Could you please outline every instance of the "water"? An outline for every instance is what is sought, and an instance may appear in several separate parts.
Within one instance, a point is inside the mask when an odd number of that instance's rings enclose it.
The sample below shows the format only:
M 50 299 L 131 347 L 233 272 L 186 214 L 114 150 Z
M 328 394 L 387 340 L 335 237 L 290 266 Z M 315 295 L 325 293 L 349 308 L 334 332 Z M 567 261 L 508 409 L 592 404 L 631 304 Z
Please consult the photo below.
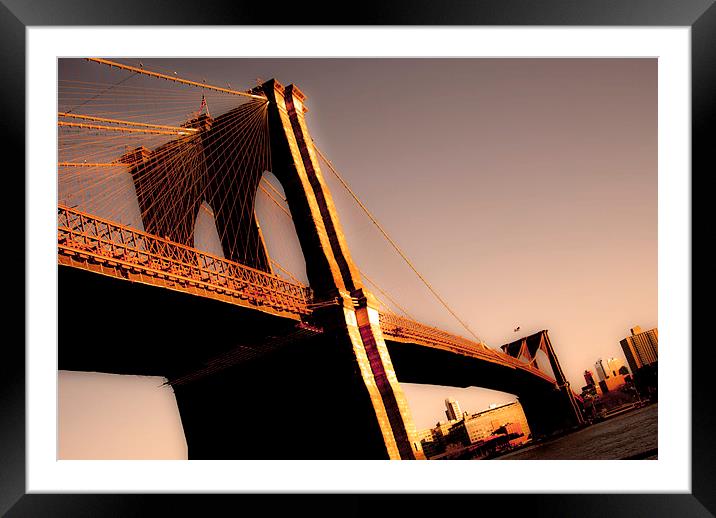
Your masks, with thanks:
M 595 459 L 622 459 L 634 456 L 640 458 L 657 459 L 656 450 L 658 446 L 657 425 L 658 405 L 654 404 L 607 420 L 570 434 L 499 457 L 499 459 L 529 460 L 542 459 L 570 459 L 574 460 Z M 651 455 L 645 456 L 640 454 L 651 451 Z

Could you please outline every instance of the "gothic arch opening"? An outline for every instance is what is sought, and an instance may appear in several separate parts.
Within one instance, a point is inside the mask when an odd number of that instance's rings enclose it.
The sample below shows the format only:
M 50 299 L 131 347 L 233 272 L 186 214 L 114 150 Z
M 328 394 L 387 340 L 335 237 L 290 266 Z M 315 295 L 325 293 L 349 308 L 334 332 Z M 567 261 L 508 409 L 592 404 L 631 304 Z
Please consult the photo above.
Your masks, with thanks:
M 199 207 L 195 222 L 193 237 L 193 245 L 195 249 L 221 257 L 225 257 L 215 218 L 214 212 L 209 202 L 203 201 Z
M 303 284 L 308 284 L 305 259 L 286 199 L 284 189 L 279 181 L 273 173 L 265 171 L 259 183 L 255 201 L 254 212 L 259 230 L 273 273 L 292 281 L 297 281 Z
M 554 373 L 547 355 L 542 349 L 538 349 L 535 354 L 535 363 L 532 365 L 535 366 L 542 372 L 550 376 L 554 379 L 556 379 L 555 373 Z

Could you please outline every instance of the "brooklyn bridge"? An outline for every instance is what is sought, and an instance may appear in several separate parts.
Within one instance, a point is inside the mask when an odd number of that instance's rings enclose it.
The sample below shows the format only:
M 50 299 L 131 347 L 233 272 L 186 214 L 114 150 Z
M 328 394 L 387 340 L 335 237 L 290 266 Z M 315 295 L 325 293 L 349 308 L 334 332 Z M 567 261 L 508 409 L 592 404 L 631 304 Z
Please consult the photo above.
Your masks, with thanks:
M 174 390 L 190 459 L 305 458 L 346 459 L 424 459 L 401 383 L 488 388 L 517 395 L 535 436 L 545 436 L 583 423 L 581 404 L 566 379 L 546 330 L 495 348 L 480 339 L 419 272 L 348 185 L 309 135 L 307 97 L 297 86 L 267 79 L 251 89 L 240 89 L 117 61 L 88 57 L 86 66 L 125 74 L 110 82 L 60 81 L 58 107 L 58 197 L 57 220 L 59 369 L 165 377 Z M 465 329 L 466 338 L 416 320 L 354 263 L 325 174 L 333 174 L 436 299 Z M 300 246 L 307 283 L 269 253 L 268 237 L 256 210 L 259 203 L 268 203 L 288 224 Z M 208 216 L 213 223 L 214 246 L 206 246 L 197 232 Z M 244 418 L 266 414 L 266 408 L 280 408 L 266 424 Z M 319 418 L 326 434 L 302 423 Z M 183 105 L 189 97 L 196 107 L 188 114 Z M 125 79 L 142 79 L 141 87 Z

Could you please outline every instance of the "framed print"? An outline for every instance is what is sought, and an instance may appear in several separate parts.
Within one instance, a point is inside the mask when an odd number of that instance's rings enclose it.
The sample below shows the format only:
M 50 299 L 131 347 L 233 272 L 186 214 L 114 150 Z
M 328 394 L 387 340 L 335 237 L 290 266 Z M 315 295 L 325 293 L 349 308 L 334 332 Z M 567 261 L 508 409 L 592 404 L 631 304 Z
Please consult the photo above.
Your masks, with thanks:
M 4 365 L 1 510 L 13 516 L 137 513 L 150 501 L 163 505 L 185 493 L 235 499 L 257 494 L 310 493 L 307 510 L 328 493 L 344 493 L 341 514 L 366 512 L 379 504 L 374 493 L 465 494 L 465 509 L 489 499 L 543 516 L 648 515 L 713 516 L 716 508 L 706 352 L 693 331 L 692 269 L 693 235 L 692 182 L 713 163 L 708 132 L 713 123 L 715 9 L 710 1 L 573 5 L 560 1 L 543 3 L 538 11 L 520 1 L 439 10 L 427 4 L 399 10 L 362 6 L 348 24 L 325 13 L 271 14 L 260 6 L 108 5 L 4 1 L 2 11 L 7 157 L 25 156 L 24 171 L 26 292 L 24 348 L 11 347 Z M 658 330 L 662 332 L 662 377 L 656 378 Z M 275 500 L 291 513 L 301 498 Z

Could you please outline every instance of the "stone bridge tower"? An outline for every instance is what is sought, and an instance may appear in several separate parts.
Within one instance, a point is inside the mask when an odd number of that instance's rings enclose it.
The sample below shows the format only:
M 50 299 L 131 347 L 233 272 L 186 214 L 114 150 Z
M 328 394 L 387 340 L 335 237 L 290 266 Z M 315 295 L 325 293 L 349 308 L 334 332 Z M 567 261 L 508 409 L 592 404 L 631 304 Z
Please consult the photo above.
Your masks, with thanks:
M 389 459 L 409 459 L 424 458 L 414 427 L 407 403 L 394 371 L 380 327 L 376 301 L 364 288 L 358 270 L 352 260 L 332 198 L 322 174 L 305 119 L 305 97 L 295 85 L 284 87 L 275 80 L 270 80 L 257 89 L 263 92 L 269 100 L 268 114 L 271 139 L 272 171 L 283 186 L 306 263 L 309 282 L 318 302 L 331 301 L 336 303 L 314 310 L 315 320 L 331 338 L 334 347 L 346 349 L 349 353 L 346 357 L 354 364 L 357 385 L 351 389 L 353 397 L 368 399 L 374 411 Z

